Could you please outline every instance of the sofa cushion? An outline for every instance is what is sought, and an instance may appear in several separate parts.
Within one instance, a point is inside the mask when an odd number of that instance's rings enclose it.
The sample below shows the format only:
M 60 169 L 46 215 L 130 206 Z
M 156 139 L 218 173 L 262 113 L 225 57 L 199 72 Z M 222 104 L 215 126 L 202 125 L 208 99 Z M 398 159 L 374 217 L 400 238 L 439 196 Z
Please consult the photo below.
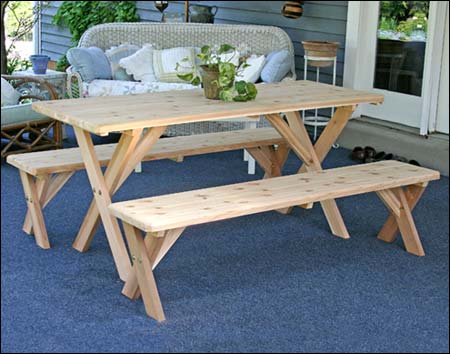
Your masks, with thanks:
M 261 78 L 264 82 L 269 83 L 273 83 L 282 81 L 286 77 L 290 71 L 292 66 L 292 58 L 288 50 L 282 50 L 280 51 L 275 51 L 269 54 L 267 58 L 266 63 L 263 68 L 261 74 Z
M 112 79 L 112 74 L 110 65 L 105 53 L 101 49 L 96 47 L 82 48 L 77 47 L 75 48 L 71 48 L 67 53 L 67 58 L 69 62 L 73 67 L 75 71 L 79 73 L 84 81 L 90 82 L 96 79 Z
M 90 83 L 84 83 L 83 88 L 83 96 L 86 97 L 111 96 L 117 96 L 158 92 L 162 92 L 174 90 L 186 90 L 199 88 L 189 84 L 153 82 L 139 82 L 131 81 L 131 82 L 115 80 L 95 80 Z
M 16 90 L 14 88 L 8 81 L 3 78 L 1 78 L 1 107 L 6 106 L 8 106 L 17 105 L 21 96 L 19 92 Z
M 121 44 L 123 45 L 113 47 L 106 51 L 105 53 L 109 61 L 111 67 L 112 75 L 113 80 L 132 81 L 134 76 L 127 74 L 125 69 L 121 67 L 119 63 L 121 59 L 126 58 L 134 54 L 141 49 L 139 46 L 131 44 Z
M 31 103 L 25 104 L 12 106 L 2 107 L 1 110 L 1 125 L 2 127 L 20 124 L 33 121 L 37 121 L 45 119 L 48 119 L 48 117 L 39 113 L 35 112 L 31 107 Z
M 243 81 L 251 83 L 256 83 L 259 79 L 263 68 L 265 63 L 265 56 L 263 55 L 261 56 L 253 55 L 247 59 L 247 63 L 249 66 L 245 68 L 241 66 L 239 74 L 235 77 L 237 81 Z
M 184 48 L 176 48 L 160 50 L 154 50 L 153 55 L 153 65 L 157 80 L 161 82 L 176 83 L 184 83 L 186 82 L 177 77 L 179 73 L 196 71 L 196 66 L 195 62 L 196 52 L 195 48 L 189 47 Z M 179 63 L 182 65 L 177 72 L 177 64 Z M 188 61 L 183 61 L 186 57 Z
M 135 81 L 149 82 L 153 82 L 157 81 L 154 70 L 153 65 L 153 52 L 154 50 L 152 44 L 145 44 L 142 49 L 139 50 L 132 55 L 128 57 L 124 58 L 119 61 L 121 67 L 125 69 L 127 74 L 132 75 Z

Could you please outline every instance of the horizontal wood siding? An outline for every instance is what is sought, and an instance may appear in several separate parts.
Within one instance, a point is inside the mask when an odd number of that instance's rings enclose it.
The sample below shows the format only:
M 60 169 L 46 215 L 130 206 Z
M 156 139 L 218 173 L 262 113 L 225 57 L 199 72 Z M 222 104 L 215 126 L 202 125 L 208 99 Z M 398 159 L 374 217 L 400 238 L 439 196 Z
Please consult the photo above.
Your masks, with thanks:
M 348 1 L 305 1 L 304 16 L 296 20 L 284 18 L 281 14 L 281 9 L 285 1 L 191 1 L 192 4 L 198 3 L 219 7 L 216 17 L 216 23 L 233 24 L 252 24 L 277 26 L 282 28 L 290 35 L 296 50 L 296 64 L 298 77 L 303 79 L 303 49 L 301 44 L 302 40 L 324 40 L 341 42 L 341 47 L 338 53 L 338 85 L 342 84 L 345 50 L 345 39 Z M 50 55 L 55 60 L 62 56 L 72 44 L 70 34 L 68 30 L 51 24 L 53 16 L 62 2 L 58 1 L 52 1 L 50 7 L 46 9 L 42 17 L 41 36 L 42 53 Z M 153 1 L 137 1 L 137 6 L 142 21 L 159 22 L 161 18 L 160 13 L 154 8 Z M 184 1 L 171 1 L 166 12 L 184 12 Z M 332 77 L 332 68 L 326 68 L 322 70 L 321 81 L 331 83 Z M 311 68 L 309 78 L 313 80 L 315 71 Z

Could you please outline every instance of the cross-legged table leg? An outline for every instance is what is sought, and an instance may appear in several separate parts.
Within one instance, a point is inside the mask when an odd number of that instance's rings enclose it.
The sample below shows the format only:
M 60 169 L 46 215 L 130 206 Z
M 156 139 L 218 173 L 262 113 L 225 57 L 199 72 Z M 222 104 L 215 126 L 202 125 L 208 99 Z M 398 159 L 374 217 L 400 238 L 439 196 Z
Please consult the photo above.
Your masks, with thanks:
M 144 156 L 157 141 L 165 130 L 165 127 L 152 129 L 139 141 L 142 130 L 138 130 L 131 132 L 124 132 L 115 151 L 104 176 L 94 150 L 94 146 L 90 134 L 75 126 L 75 131 L 77 139 L 85 164 L 87 173 L 94 193 L 96 207 L 91 206 L 90 213 L 86 217 L 83 225 L 88 224 L 95 226 L 98 225 L 98 218 L 100 214 L 108 240 L 120 278 L 124 281 L 127 279 L 131 266 L 124 240 L 121 233 L 117 219 L 109 213 L 108 207 L 111 203 L 111 197 L 117 189 L 133 171 L 136 164 L 141 161 Z M 92 230 L 82 229 L 89 236 L 93 234 Z
M 134 132 L 133 149 L 128 149 L 129 153 L 120 155 L 123 157 L 119 159 L 113 158 L 109 164 L 105 175 L 112 196 L 119 189 L 133 171 L 135 167 L 151 149 L 153 145 L 157 142 L 166 129 L 166 127 L 157 127 L 147 131 L 137 146 L 136 144 L 140 136 L 140 132 Z M 73 247 L 80 252 L 86 252 L 91 243 L 100 222 L 100 215 L 98 209 L 93 199 L 86 217 L 82 225 L 75 241 Z M 120 160 L 122 165 L 119 169 L 115 168 L 114 173 L 111 172 L 111 167 L 116 165 L 116 160 Z M 126 139 L 127 134 L 123 134 L 122 138 Z M 118 152 L 119 146 L 116 149 Z
M 304 163 L 308 171 L 322 171 L 321 163 L 318 157 L 299 113 L 297 112 L 286 113 L 289 125 L 284 121 L 280 115 L 268 115 L 267 118 L 275 128 L 286 140 L 292 149 Z M 323 209 L 333 234 L 339 237 L 346 239 L 350 237 L 342 217 L 336 204 L 335 200 L 328 200 L 321 203 Z

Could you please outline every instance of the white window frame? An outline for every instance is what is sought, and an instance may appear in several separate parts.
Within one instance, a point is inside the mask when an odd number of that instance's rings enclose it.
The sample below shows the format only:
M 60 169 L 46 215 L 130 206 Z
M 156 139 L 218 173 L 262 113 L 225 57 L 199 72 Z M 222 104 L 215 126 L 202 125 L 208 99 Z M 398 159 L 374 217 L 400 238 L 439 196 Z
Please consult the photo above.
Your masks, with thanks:
M 435 132 L 437 125 L 439 88 L 440 78 L 444 49 L 445 31 L 438 31 L 437 28 L 445 28 L 445 24 L 447 13 L 448 1 L 430 1 L 430 17 L 432 16 L 436 19 L 431 23 L 425 61 L 425 66 L 423 90 L 423 110 L 421 119 L 420 134 L 427 135 L 431 132 Z M 377 6 L 375 1 L 349 1 L 348 8 L 345 63 L 344 72 L 344 87 L 356 89 L 363 89 L 361 83 L 363 78 L 368 75 L 364 65 L 367 61 L 367 58 L 372 58 L 375 56 L 374 49 L 368 43 L 363 32 L 363 28 L 367 26 L 376 26 L 377 24 L 369 22 L 379 21 L 373 17 L 374 6 Z M 354 115 L 359 118 L 360 114 L 357 110 Z

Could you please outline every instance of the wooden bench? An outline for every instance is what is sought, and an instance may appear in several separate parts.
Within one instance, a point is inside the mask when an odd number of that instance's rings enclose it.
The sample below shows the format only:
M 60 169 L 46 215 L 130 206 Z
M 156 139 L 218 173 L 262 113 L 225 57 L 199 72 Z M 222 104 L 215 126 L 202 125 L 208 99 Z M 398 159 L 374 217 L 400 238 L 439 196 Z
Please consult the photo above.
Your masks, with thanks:
M 23 228 L 24 232 L 35 236 L 37 244 L 46 250 L 50 247 L 42 211 L 61 189 L 76 171 L 86 169 L 79 148 L 71 148 L 62 150 L 39 152 L 8 156 L 7 162 L 19 169 L 28 207 L 28 211 Z M 281 175 L 281 169 L 286 160 L 289 150 L 283 138 L 272 128 L 234 131 L 161 139 L 145 157 L 143 161 L 170 159 L 181 161 L 184 157 L 204 154 L 246 149 L 259 163 L 269 177 Z M 101 165 L 106 166 L 111 159 L 117 144 L 97 145 L 95 150 Z M 75 242 L 74 247 L 80 251 L 86 251 L 91 241 Z
M 131 253 L 134 267 L 125 285 L 123 293 L 130 298 L 136 298 L 142 293 L 147 314 L 160 322 L 165 318 L 152 271 L 182 234 L 186 227 L 216 221 L 305 204 L 373 192 L 377 192 L 392 214 L 379 235 L 379 239 L 389 242 L 393 242 L 399 229 L 408 252 L 418 256 L 423 256 L 424 252 L 411 212 L 424 192 L 428 182 L 441 178 L 438 172 L 394 161 L 377 163 L 327 170 L 219 187 L 111 204 L 109 208 L 112 215 L 122 219 Z M 148 234 L 143 238 L 142 231 Z

